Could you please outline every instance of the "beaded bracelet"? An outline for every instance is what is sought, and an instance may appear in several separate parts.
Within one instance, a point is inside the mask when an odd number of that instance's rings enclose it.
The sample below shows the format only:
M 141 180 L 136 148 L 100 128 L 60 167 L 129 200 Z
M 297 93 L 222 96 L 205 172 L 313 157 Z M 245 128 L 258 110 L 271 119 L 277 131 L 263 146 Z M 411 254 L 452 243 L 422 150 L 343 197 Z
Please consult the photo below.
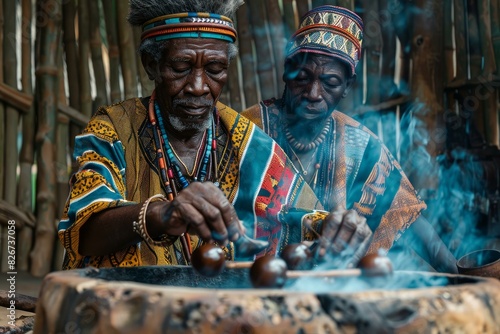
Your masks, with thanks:
M 165 234 L 161 235 L 158 239 L 154 239 L 148 234 L 146 226 L 146 217 L 147 209 L 150 203 L 156 201 L 166 201 L 166 197 L 161 194 L 156 194 L 145 201 L 140 211 L 139 216 L 139 221 L 133 221 L 133 231 L 141 236 L 141 238 L 149 244 L 156 246 L 161 246 L 166 247 L 171 245 L 177 240 L 178 236 L 172 236 Z

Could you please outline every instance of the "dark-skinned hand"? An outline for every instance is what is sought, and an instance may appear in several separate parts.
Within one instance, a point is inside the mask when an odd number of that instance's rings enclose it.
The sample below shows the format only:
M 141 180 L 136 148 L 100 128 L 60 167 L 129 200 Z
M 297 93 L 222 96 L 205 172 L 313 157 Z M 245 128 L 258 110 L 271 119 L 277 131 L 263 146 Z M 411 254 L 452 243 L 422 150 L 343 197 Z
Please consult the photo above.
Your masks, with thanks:
M 234 208 L 219 188 L 210 182 L 194 182 L 178 193 L 172 202 L 155 202 L 151 209 L 156 211 L 148 215 L 148 217 L 157 217 L 151 221 L 148 220 L 148 231 L 151 231 L 151 235 L 160 235 L 164 234 L 173 235 L 181 235 L 186 232 L 198 235 L 202 239 L 206 242 L 216 242 L 222 245 L 226 245 L 230 241 L 234 241 L 238 239 L 240 235 L 245 233 L 244 227 L 238 217 Z
M 357 264 L 361 258 L 366 253 L 371 241 L 372 232 L 367 223 L 365 217 L 361 216 L 354 210 L 348 210 L 344 207 L 340 206 L 334 209 L 323 221 L 321 232 L 321 238 L 319 244 L 318 254 L 320 258 L 328 254 L 334 257 L 345 253 L 350 254 L 347 263 L 343 263 L 347 267 L 351 267 Z

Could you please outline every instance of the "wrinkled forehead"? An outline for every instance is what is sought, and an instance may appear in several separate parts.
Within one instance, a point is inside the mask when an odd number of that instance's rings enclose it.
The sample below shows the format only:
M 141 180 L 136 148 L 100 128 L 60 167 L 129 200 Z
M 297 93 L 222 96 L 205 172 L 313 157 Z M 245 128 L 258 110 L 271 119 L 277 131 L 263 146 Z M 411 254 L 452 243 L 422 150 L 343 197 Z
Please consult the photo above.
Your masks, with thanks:
M 350 65 L 347 63 L 336 57 L 322 54 L 318 54 L 310 52 L 301 52 L 287 59 L 285 63 L 285 71 L 299 70 L 302 68 L 316 69 L 324 71 L 339 71 L 346 75 L 350 75 Z
M 222 59 L 228 59 L 228 51 L 229 43 L 223 40 L 202 38 L 181 38 L 177 39 L 162 41 L 163 59 L 174 57 L 179 58 L 186 57 L 186 58 L 198 55 L 204 55 L 212 57 L 216 57 Z

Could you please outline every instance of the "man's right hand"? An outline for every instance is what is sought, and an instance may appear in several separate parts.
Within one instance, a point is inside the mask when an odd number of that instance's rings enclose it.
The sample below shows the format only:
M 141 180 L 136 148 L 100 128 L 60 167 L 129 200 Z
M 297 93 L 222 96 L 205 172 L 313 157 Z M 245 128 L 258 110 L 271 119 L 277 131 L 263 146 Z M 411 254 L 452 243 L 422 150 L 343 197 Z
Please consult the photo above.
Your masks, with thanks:
M 217 242 L 222 245 L 226 245 L 230 241 L 234 241 L 238 239 L 241 234 L 244 234 L 244 229 L 238 217 L 234 208 L 219 188 L 210 182 L 194 182 L 178 193 L 172 202 L 155 202 L 154 210 L 157 212 L 151 214 L 156 217 L 155 222 L 149 220 L 147 228 L 151 236 L 164 234 L 173 235 L 180 235 L 188 231 L 193 234 L 196 234 L 206 242 Z M 148 211 L 148 221 L 150 216 L 151 217 Z

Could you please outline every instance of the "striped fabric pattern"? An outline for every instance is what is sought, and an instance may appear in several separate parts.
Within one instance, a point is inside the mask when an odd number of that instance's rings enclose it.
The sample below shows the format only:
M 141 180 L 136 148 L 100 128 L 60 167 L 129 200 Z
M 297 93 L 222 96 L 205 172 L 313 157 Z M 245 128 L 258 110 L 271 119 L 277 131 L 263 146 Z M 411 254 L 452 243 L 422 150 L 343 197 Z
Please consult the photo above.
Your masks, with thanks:
M 79 231 L 91 215 L 107 208 L 141 203 L 154 194 L 163 193 L 155 164 L 156 158 L 154 143 L 147 120 L 147 112 L 140 99 L 130 99 L 108 107 L 99 109 L 82 134 L 76 138 L 74 155 L 79 165 L 79 171 L 71 178 L 71 192 L 58 228 L 59 237 L 66 250 L 63 268 L 68 269 L 90 266 L 98 267 L 152 265 L 186 264 L 179 240 L 169 247 L 158 247 L 142 242 L 106 256 L 85 257 L 78 253 Z M 306 236 L 302 222 L 304 216 L 312 212 L 318 221 L 327 214 L 321 210 L 321 205 L 311 189 L 301 178 L 279 146 L 259 128 L 233 110 L 218 103 L 222 133 L 217 139 L 219 163 L 218 167 L 220 187 L 236 208 L 239 218 L 244 222 L 249 236 L 267 238 L 271 245 L 265 252 L 273 254 L 280 251 L 290 240 L 300 240 Z M 285 213 L 289 207 L 307 208 L 299 215 L 289 220 Z M 229 244 L 224 249 L 228 258 L 240 259 Z M 202 243 L 196 236 L 192 236 L 193 250 Z
M 335 111 L 332 116 L 334 126 L 330 129 L 335 135 L 335 157 L 328 157 L 329 161 L 333 162 L 334 166 L 329 185 L 334 190 L 332 198 L 319 198 L 326 210 L 330 210 L 340 203 L 346 203 L 347 208 L 356 210 L 360 214 L 367 218 L 367 222 L 374 233 L 368 253 L 374 253 L 381 248 L 388 250 L 418 217 L 426 207 L 425 203 L 418 197 L 415 190 L 401 168 L 399 164 L 381 141 L 366 127 L 343 113 Z M 281 115 L 285 113 L 280 109 L 283 104 L 281 100 L 271 99 L 262 102 L 242 112 L 242 114 L 260 127 L 281 145 L 286 148 L 286 139 L 280 130 L 284 120 Z

